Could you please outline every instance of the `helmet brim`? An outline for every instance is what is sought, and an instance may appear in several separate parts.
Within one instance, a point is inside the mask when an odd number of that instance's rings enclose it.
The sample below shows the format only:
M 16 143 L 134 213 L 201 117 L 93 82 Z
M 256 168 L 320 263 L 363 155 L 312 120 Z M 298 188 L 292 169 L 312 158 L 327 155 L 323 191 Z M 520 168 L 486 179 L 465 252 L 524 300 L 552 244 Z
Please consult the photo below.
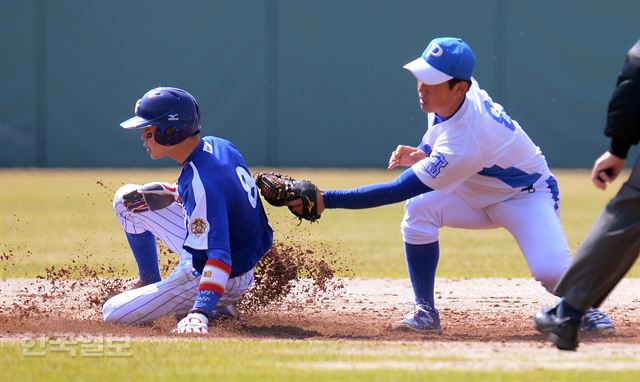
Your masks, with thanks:
M 135 116 L 121 123 L 120 124 L 121 127 L 125 129 L 142 129 L 152 125 L 151 121 L 147 119 L 137 116 Z

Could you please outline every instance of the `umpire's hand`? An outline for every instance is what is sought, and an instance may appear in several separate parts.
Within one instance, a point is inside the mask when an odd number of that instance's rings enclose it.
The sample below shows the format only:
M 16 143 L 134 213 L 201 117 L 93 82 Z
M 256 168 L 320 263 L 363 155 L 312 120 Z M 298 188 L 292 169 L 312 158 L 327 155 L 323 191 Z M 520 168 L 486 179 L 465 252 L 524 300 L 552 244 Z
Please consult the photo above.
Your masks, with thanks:
M 591 179 L 595 186 L 605 191 L 607 184 L 613 182 L 624 168 L 625 163 L 625 159 L 616 156 L 608 151 L 607 151 L 599 157 L 595 162 L 592 169 Z

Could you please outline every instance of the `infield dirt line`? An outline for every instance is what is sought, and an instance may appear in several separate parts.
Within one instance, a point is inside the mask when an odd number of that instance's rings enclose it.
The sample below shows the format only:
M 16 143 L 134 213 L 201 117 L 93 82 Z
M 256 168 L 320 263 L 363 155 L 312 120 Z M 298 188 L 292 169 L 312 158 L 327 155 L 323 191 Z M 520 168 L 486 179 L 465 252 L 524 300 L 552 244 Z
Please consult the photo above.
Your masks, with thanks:
M 443 332 L 441 336 L 410 333 L 400 333 L 390 330 L 390 325 L 411 308 L 413 297 L 409 281 L 394 279 L 338 279 L 344 288 L 311 296 L 304 293 L 308 288 L 304 281 L 299 283 L 285 300 L 254 312 L 245 312 L 246 325 L 234 323 L 215 323 L 210 335 L 220 338 L 292 339 L 437 342 L 457 342 L 466 343 L 477 341 L 515 343 L 525 342 L 540 343 L 545 338 L 533 329 L 530 318 L 538 308 L 553 304 L 556 299 L 532 279 L 436 279 L 436 303 L 441 315 Z M 84 281 L 62 279 L 55 281 L 55 294 L 47 294 L 47 290 L 52 288 L 51 281 L 32 279 L 7 279 L 0 282 L 0 336 L 12 338 L 22 333 L 81 333 L 89 335 L 103 333 L 114 336 L 174 338 L 168 334 L 175 325 L 173 318 L 142 327 L 130 327 L 108 324 L 101 322 L 101 299 L 95 298 L 100 288 L 112 281 L 99 279 Z M 624 279 L 602 307 L 617 325 L 617 335 L 605 338 L 585 338 L 585 343 L 615 343 L 640 344 L 640 279 Z

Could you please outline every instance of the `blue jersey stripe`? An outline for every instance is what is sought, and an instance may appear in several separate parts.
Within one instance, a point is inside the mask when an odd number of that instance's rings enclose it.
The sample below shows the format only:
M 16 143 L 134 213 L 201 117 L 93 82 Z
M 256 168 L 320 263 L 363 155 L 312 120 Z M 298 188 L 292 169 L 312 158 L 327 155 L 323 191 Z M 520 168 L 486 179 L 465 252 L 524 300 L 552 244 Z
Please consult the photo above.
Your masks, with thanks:
M 557 181 L 553 176 L 549 176 L 546 181 L 547 185 L 550 190 L 553 199 L 555 203 L 554 206 L 555 210 L 557 211 L 559 207 L 559 190 L 558 186 Z
M 417 147 L 419 149 L 420 149 L 425 152 L 427 157 L 430 156 L 431 152 L 432 152 L 432 148 L 427 144 L 425 144 L 421 142 Z
M 538 173 L 529 174 L 515 167 L 503 168 L 497 165 L 488 168 L 484 168 L 477 174 L 484 176 L 495 178 L 514 188 L 530 186 L 540 179 L 542 175 Z

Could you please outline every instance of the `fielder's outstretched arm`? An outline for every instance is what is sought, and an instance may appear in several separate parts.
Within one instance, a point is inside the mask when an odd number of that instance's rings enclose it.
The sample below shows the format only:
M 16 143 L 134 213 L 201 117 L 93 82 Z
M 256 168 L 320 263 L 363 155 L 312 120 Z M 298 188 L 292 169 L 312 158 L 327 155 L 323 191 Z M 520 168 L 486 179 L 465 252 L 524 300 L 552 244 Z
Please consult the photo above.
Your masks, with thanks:
M 384 183 L 379 183 L 346 190 L 327 190 L 322 192 L 322 196 L 325 208 L 365 209 L 401 202 L 416 196 L 434 190 L 424 184 L 415 174 L 410 167 L 394 180 Z

